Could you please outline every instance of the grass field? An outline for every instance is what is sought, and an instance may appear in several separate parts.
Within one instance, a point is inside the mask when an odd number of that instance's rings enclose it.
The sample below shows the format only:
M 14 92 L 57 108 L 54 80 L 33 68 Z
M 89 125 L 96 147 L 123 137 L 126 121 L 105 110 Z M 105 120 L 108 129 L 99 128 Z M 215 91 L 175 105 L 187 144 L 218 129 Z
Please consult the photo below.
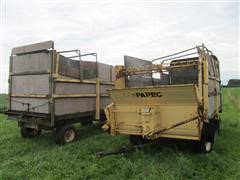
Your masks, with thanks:
M 0 94 L 0 112 L 4 111 L 7 105 L 7 94 Z
M 44 131 L 43 134 L 35 139 L 25 139 L 21 138 L 16 122 L 12 121 L 7 121 L 5 115 L 0 114 L 0 179 L 98 179 L 180 179 L 240 179 L 240 111 L 239 107 L 240 99 L 240 88 L 223 88 L 223 95 L 222 131 L 212 152 L 208 154 L 199 154 L 192 152 L 191 145 L 187 142 L 164 142 L 160 143 L 156 146 L 125 155 L 110 156 L 102 158 L 96 158 L 95 153 L 101 151 L 108 151 L 122 146 L 128 143 L 128 137 L 124 136 L 113 137 L 103 132 L 98 125 L 84 127 L 78 126 L 79 137 L 75 142 L 65 146 L 58 146 L 54 144 L 51 132 Z

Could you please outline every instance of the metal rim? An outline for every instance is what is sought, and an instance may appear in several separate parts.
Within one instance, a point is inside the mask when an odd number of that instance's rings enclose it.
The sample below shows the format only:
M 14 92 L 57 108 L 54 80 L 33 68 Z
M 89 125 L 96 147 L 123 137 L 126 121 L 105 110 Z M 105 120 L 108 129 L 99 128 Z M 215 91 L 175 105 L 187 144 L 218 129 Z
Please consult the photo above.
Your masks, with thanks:
M 72 142 L 75 138 L 75 133 L 73 129 L 70 128 L 66 130 L 64 134 L 64 139 L 66 143 Z
M 205 142 L 204 145 L 206 152 L 207 152 L 211 151 L 212 145 L 212 143 L 210 142 Z
M 30 132 L 30 133 L 32 136 L 36 136 L 38 133 L 39 132 L 35 129 L 32 129 Z

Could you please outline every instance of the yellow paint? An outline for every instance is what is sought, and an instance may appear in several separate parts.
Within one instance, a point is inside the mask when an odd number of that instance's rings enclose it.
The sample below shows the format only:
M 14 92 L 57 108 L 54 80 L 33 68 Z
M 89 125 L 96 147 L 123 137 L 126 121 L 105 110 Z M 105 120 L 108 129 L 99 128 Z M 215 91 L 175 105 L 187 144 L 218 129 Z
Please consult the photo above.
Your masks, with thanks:
M 140 67 L 125 68 L 124 66 L 115 66 L 116 75 L 115 88 L 109 91 L 109 94 L 113 100 L 112 104 L 105 108 L 105 113 L 107 118 L 107 122 L 104 126 L 105 131 L 109 130 L 112 135 L 122 134 L 133 135 L 140 135 L 143 137 L 150 139 L 155 139 L 160 137 L 171 138 L 197 140 L 201 140 L 201 133 L 204 121 L 208 122 L 208 90 L 208 58 L 210 58 L 209 54 L 205 52 L 204 47 L 198 49 L 199 55 L 198 61 L 192 63 L 178 65 L 177 67 L 198 66 L 198 84 L 167 85 L 138 87 L 126 87 L 125 83 L 125 79 L 128 75 L 141 74 L 155 70 L 162 71 L 162 70 L 167 71 L 173 67 L 160 64 L 156 65 L 151 65 Z M 199 118 L 173 128 L 168 128 L 192 118 L 192 119 L 197 117 Z M 220 103 L 219 95 L 214 98 L 216 103 L 215 108 L 217 113 Z M 164 129 L 168 129 L 158 134 L 156 133 Z M 214 80 L 219 82 L 219 75 Z M 204 112 L 199 111 L 202 107 Z

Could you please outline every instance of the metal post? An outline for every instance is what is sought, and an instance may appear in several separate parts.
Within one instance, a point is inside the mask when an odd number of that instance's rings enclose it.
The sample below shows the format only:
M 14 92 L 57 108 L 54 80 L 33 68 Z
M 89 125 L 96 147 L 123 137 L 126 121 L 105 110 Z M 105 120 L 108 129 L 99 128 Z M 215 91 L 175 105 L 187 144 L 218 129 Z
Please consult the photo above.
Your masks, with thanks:
M 115 83 L 115 89 L 121 89 L 125 88 L 125 75 L 122 73 L 124 66 L 115 66 L 115 72 L 116 76 Z
M 206 53 L 205 54 L 204 47 L 205 47 L 203 43 L 202 47 L 203 51 L 203 99 L 204 113 L 207 117 L 208 115 L 208 97 L 209 99 L 208 94 L 208 58 L 209 58 Z M 204 120 L 207 122 L 209 122 L 208 118 Z
M 98 65 L 97 54 L 95 54 L 96 62 L 96 103 L 95 118 L 96 120 L 100 120 L 100 92 L 101 94 L 100 89 L 100 81 L 99 74 Z
M 10 112 L 11 108 L 11 101 L 12 87 L 12 74 L 11 76 L 12 72 L 13 60 L 13 55 L 10 56 L 9 68 L 9 72 L 8 87 L 8 109 Z
M 96 105 L 95 118 L 96 120 L 100 120 L 100 80 L 98 76 L 96 79 Z
M 80 80 L 83 81 L 84 79 L 84 78 L 83 75 L 84 77 L 83 70 L 83 63 L 81 59 L 81 52 L 79 49 L 79 72 Z
M 50 52 L 52 53 L 51 60 L 51 64 L 50 81 L 50 100 L 49 98 L 50 113 L 51 127 L 53 127 L 55 123 L 55 102 L 54 98 L 55 88 L 54 71 L 54 62 L 56 62 L 56 73 L 55 71 L 56 75 L 58 73 L 58 69 L 57 65 L 59 62 L 59 53 L 58 53 L 54 50 Z M 54 55 L 57 54 L 57 57 Z

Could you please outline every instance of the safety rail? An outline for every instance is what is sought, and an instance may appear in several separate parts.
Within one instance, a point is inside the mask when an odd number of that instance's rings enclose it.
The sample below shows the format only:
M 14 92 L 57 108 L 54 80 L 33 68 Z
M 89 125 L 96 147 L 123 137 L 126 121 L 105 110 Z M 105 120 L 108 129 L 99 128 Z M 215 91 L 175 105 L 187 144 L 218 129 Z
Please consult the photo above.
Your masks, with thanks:
M 175 60 L 179 60 L 179 58 L 187 57 L 197 54 L 201 53 L 200 52 L 200 50 L 205 53 L 209 55 L 213 55 L 212 51 L 211 51 L 204 46 L 204 44 L 200 45 L 202 46 L 198 46 L 191 48 L 175 53 L 165 56 L 153 59 L 152 62 L 152 63 L 157 61 L 162 60 L 160 63 L 161 64 L 165 63 L 166 61 Z M 195 51 L 195 52 L 192 51 L 196 50 Z M 175 56 L 178 55 L 180 56 Z

